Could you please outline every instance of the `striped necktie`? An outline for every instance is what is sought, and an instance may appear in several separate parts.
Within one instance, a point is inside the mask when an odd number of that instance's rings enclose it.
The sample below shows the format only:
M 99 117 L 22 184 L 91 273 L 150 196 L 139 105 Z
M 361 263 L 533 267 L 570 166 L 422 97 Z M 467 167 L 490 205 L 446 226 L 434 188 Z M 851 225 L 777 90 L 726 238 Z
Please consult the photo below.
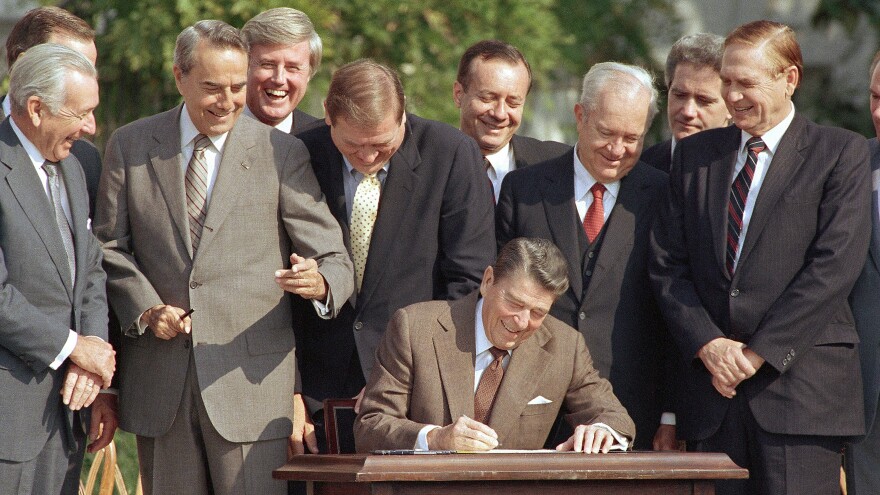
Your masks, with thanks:
M 185 174 L 185 188 L 191 240 L 193 254 L 194 256 L 199 246 L 207 211 L 208 171 L 207 163 L 204 152 L 211 143 L 210 139 L 204 134 L 198 134 L 195 139 L 194 149 Z
M 733 182 L 730 192 L 728 210 L 727 242 L 726 255 L 726 267 L 729 274 L 733 275 L 739 247 L 739 241 L 743 225 L 743 214 L 748 199 L 749 191 L 756 167 L 758 156 L 766 147 L 764 142 L 758 137 L 752 137 L 746 142 L 747 156 L 745 164 Z

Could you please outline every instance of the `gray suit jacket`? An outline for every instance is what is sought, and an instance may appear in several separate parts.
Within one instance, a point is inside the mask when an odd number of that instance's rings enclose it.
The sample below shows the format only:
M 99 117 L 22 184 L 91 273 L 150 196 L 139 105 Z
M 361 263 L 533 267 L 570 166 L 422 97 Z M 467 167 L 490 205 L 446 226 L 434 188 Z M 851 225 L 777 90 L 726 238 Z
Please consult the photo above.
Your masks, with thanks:
M 72 434 L 73 428 L 80 428 L 74 414 L 62 404 L 59 392 L 66 369 L 66 364 L 55 370 L 48 368 L 64 345 L 71 329 L 83 335 L 95 335 L 107 341 L 107 306 L 104 290 L 105 276 L 101 266 L 101 249 L 87 227 L 88 208 L 84 176 L 75 157 L 71 156 L 60 162 L 70 205 L 77 270 L 75 283 L 71 285 L 67 258 L 51 205 L 32 163 L 7 120 L 0 122 L 0 309 L 0 419 L 0 459 L 17 462 L 33 459 L 40 451 L 55 427 Z
M 355 427 L 356 446 L 359 452 L 381 449 L 411 448 L 416 442 L 419 430 L 428 424 L 447 426 L 463 414 L 472 417 L 474 410 L 475 309 L 479 293 L 475 292 L 457 301 L 436 301 L 414 304 L 396 312 L 380 345 Z M 488 426 L 494 429 L 502 446 L 511 449 L 541 449 L 563 403 L 570 413 L 565 417 L 572 425 L 603 422 L 629 439 L 635 435 L 635 426 L 615 396 L 608 381 L 600 377 L 594 368 L 583 337 L 571 328 L 549 315 L 537 332 L 513 351 L 495 400 Z M 527 404 L 539 395 L 552 402 L 542 404 Z
M 74 142 L 71 149 L 71 153 L 78 161 L 85 175 L 86 186 L 88 193 L 89 218 L 94 218 L 95 206 L 96 199 L 101 170 L 101 157 L 96 147 L 90 142 L 84 139 L 79 139 Z M 1 107 L 0 109 L 0 120 L 6 117 Z M 0 103 L 7 97 L 6 96 L 0 97 Z
M 122 428 L 140 435 L 154 437 L 164 434 L 173 422 L 181 398 L 188 363 L 192 354 L 205 406 L 215 428 L 228 441 L 243 442 L 285 437 L 291 433 L 292 395 L 298 384 L 290 295 L 279 288 L 273 278 L 274 270 L 288 266 L 291 252 L 317 260 L 338 308 L 353 290 L 352 267 L 343 244 L 340 229 L 329 211 L 310 167 L 307 150 L 298 139 L 247 118 L 239 118 L 227 138 L 208 209 L 200 247 L 193 257 L 186 212 L 179 121 L 182 106 L 119 128 L 109 139 L 94 230 L 104 245 L 109 299 L 124 329 L 130 329 L 144 311 L 159 303 L 194 309 L 191 333 L 164 342 L 148 331 L 141 335 L 123 335 L 120 369 L 120 419 Z
M 870 434 L 875 425 L 878 402 L 880 395 L 880 216 L 878 216 L 878 199 L 880 184 L 880 145 L 876 137 L 868 141 L 871 154 L 872 186 L 871 207 L 872 233 L 869 249 L 869 253 L 861 273 L 849 297 L 860 342 L 859 347 L 863 382 L 866 435 Z

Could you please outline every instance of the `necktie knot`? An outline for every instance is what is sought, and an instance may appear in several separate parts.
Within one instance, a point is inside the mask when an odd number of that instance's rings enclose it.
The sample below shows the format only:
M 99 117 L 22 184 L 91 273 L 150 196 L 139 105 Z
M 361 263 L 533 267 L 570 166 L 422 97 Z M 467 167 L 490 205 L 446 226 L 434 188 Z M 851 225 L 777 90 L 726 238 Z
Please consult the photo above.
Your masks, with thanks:
M 603 199 L 604 193 L 606 189 L 603 183 L 597 182 L 590 188 L 590 192 L 592 193 L 594 201 L 596 200 L 600 201 Z
M 42 166 L 44 170 L 49 178 L 55 178 L 58 174 L 58 165 L 57 163 L 46 160 Z
M 203 134 L 198 134 L 194 140 L 194 153 L 199 152 L 203 152 L 210 146 L 212 142 L 211 142 L 210 138 Z
M 489 350 L 491 354 L 493 357 L 494 361 L 498 361 L 500 362 L 508 353 L 507 351 L 493 346 Z
M 753 137 L 746 141 L 746 148 L 750 153 L 759 154 L 767 148 L 763 140 L 759 137 Z
M 489 169 L 492 168 L 491 163 L 488 159 L 488 158 L 484 156 L 483 158 L 484 164 L 484 170 L 488 172 Z

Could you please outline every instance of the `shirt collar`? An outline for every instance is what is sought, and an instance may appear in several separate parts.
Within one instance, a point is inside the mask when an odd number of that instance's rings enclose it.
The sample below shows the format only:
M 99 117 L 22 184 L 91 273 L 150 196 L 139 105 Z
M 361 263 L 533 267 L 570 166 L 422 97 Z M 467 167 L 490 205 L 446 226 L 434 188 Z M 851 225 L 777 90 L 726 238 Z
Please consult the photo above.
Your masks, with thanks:
M 2 99 L 2 107 L 3 113 L 6 117 L 11 115 L 11 102 L 8 94 Z
M 14 133 L 15 133 L 25 151 L 32 162 L 35 168 L 40 168 L 46 160 L 34 144 L 28 139 L 10 116 L 9 120 Z
M 476 306 L 475 323 L 475 355 L 478 355 L 486 351 L 493 346 L 487 337 L 482 318 L 483 298 L 478 298 Z
M 509 140 L 506 145 L 498 151 L 489 155 L 485 155 L 485 157 L 490 163 L 493 169 L 497 171 L 508 171 L 510 168 L 510 164 L 512 161 L 512 149 Z
M 580 160 L 577 152 L 578 146 L 576 142 L 573 162 L 575 182 L 574 187 L 574 196 L 576 201 L 580 200 L 588 194 L 593 185 L 598 181 L 589 173 Z M 611 194 L 612 197 L 616 199 L 618 195 L 620 187 L 620 180 L 604 184 L 607 192 Z
M 359 180 L 365 175 L 358 171 L 350 164 L 350 163 L 346 157 L 342 155 L 345 167 L 348 173 L 353 177 Z M 383 171 L 387 175 L 389 168 L 390 160 L 384 164 L 380 172 Z M 380 173 L 376 176 L 381 180 L 382 173 Z
M 293 126 L 293 112 L 291 112 L 280 122 L 273 127 L 281 131 L 290 134 Z M 245 105 L 243 112 L 246 115 L 260 122 L 260 120 L 254 115 L 249 106 Z
M 677 144 L 677 140 L 673 136 L 671 139 L 671 143 L 670 158 L 674 153 L 674 151 Z
M 193 141 L 200 132 L 192 121 L 187 110 L 186 103 L 182 107 L 180 120 L 181 140 L 181 147 L 184 148 L 193 144 Z M 208 136 L 218 153 L 222 153 L 225 142 L 228 136 L 229 132 L 227 132 L 213 136 Z
M 783 136 L 792 122 L 795 112 L 795 108 L 792 102 L 790 112 L 782 121 L 761 136 L 766 148 L 771 157 L 775 152 Z M 746 154 L 745 146 L 746 142 L 753 136 L 745 131 L 741 131 L 740 154 Z

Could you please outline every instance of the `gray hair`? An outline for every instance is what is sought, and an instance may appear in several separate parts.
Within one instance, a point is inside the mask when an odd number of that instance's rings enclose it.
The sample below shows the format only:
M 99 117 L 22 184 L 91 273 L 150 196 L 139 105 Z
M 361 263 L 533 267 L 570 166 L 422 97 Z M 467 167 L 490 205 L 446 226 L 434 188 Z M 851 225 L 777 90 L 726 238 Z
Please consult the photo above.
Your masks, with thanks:
M 309 41 L 310 57 L 310 77 L 314 76 L 320 66 L 323 48 L 321 39 L 315 30 L 312 22 L 306 14 L 293 8 L 281 7 L 267 10 L 251 18 L 242 28 L 242 33 L 249 45 L 294 45 L 305 41 Z
M 681 63 L 689 63 L 699 67 L 708 67 L 720 74 L 721 65 L 724 48 L 724 38 L 718 35 L 710 33 L 697 33 L 684 36 L 674 43 L 666 59 L 665 72 L 665 83 L 667 87 L 671 85 L 677 65 Z
M 23 53 L 12 66 L 9 83 L 9 95 L 11 108 L 14 114 L 22 112 L 26 109 L 28 99 L 36 95 L 54 116 L 59 112 L 67 97 L 66 77 L 69 72 L 76 72 L 88 77 L 97 79 L 97 71 L 94 66 L 84 55 L 65 46 L 52 43 L 47 43 L 32 47 Z
M 568 289 L 569 283 L 567 274 L 568 265 L 562 253 L 551 241 L 541 238 L 530 238 L 520 237 L 508 241 L 500 250 L 493 267 L 493 273 L 496 280 L 506 279 L 519 275 L 526 275 L 536 282 L 543 288 L 551 292 L 557 297 L 564 293 Z
M 247 43 L 242 36 L 239 30 L 222 21 L 216 20 L 201 20 L 183 30 L 177 37 L 174 56 L 174 65 L 178 67 L 183 74 L 187 74 L 194 66 L 195 49 L 199 41 L 204 40 L 214 47 L 227 48 L 240 51 L 247 54 L 248 50 Z
M 647 122 L 650 123 L 659 111 L 658 104 L 658 92 L 653 83 L 653 77 L 642 67 L 615 62 L 601 62 L 592 66 L 583 79 L 582 90 L 579 102 L 590 113 L 595 107 L 598 95 L 611 84 L 618 89 L 629 89 L 634 90 L 640 87 L 649 92 L 650 98 Z

